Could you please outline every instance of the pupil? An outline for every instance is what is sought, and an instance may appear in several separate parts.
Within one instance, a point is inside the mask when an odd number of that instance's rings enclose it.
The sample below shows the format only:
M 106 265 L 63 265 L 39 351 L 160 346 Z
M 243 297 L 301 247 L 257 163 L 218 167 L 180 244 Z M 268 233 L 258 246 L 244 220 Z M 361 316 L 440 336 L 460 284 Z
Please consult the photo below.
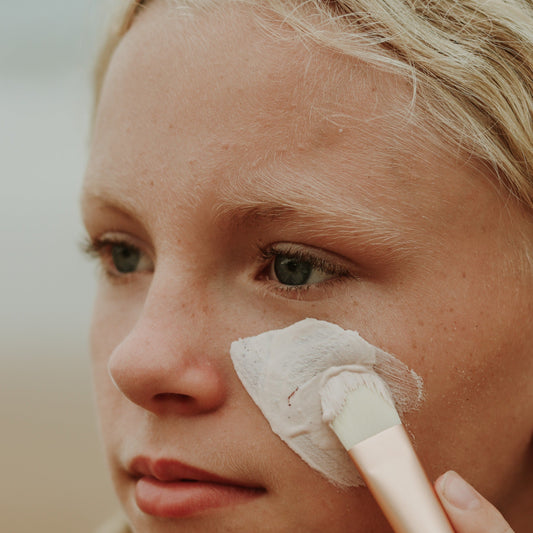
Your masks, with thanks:
M 140 252 L 133 248 L 125 245 L 117 244 L 112 247 L 112 257 L 114 265 L 120 273 L 130 273 L 136 271 L 140 258 Z
M 288 285 L 303 285 L 308 281 L 312 270 L 312 265 L 308 262 L 293 257 L 277 256 L 274 262 L 274 270 L 277 278 L 280 283 Z

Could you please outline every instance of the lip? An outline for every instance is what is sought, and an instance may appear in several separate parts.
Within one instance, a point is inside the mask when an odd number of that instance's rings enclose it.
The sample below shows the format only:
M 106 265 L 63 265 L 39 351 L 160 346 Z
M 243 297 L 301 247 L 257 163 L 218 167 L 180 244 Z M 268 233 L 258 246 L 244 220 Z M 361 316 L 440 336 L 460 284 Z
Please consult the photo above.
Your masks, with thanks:
M 172 459 L 159 459 L 155 460 L 145 457 L 136 457 L 131 463 L 128 470 L 131 476 L 135 481 L 135 500 L 140 510 L 149 515 L 168 518 L 182 518 L 192 516 L 212 509 L 243 504 L 264 494 L 266 489 L 219 476 Z

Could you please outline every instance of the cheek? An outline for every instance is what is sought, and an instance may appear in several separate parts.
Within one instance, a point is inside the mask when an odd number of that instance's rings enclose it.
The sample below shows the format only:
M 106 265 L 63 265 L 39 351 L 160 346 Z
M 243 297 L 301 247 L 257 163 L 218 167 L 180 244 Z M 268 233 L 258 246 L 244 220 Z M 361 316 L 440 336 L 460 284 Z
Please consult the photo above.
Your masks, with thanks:
M 104 287 L 100 287 L 95 301 L 90 331 L 90 347 L 93 375 L 93 379 L 100 420 L 105 438 L 107 420 L 112 421 L 116 416 L 122 396 L 111 380 L 108 369 L 108 365 L 111 354 L 115 349 L 127 336 L 134 326 L 138 318 L 138 312 L 133 302 L 129 304 L 110 297 L 108 290 Z
M 130 291 L 127 286 L 116 288 L 109 287 L 105 281 L 101 281 L 94 304 L 90 334 L 91 354 L 94 365 L 98 367 L 106 364 L 109 357 L 113 351 L 128 335 L 134 327 L 141 315 L 145 297 L 144 291 Z
M 533 336 L 533 322 L 524 318 L 531 316 L 530 295 L 533 289 L 494 265 L 494 261 L 465 266 L 464 270 L 451 264 L 446 274 L 436 271 L 429 277 L 416 278 L 417 283 L 406 283 L 392 292 L 360 294 L 361 334 L 372 343 L 395 355 L 423 377 L 426 399 L 420 411 L 406 415 L 404 422 L 414 437 L 416 447 L 432 479 L 451 467 L 460 472 L 483 493 L 497 502 L 520 469 L 531 439 L 533 414 L 533 399 L 530 392 L 533 379 L 533 360 L 529 341 Z M 454 261 L 459 264 L 459 258 L 454 256 Z
M 433 479 L 447 469 L 452 468 L 462 473 L 482 492 L 496 501 L 510 484 L 525 455 L 530 438 L 533 410 L 528 392 L 533 374 L 526 336 L 531 336 L 533 332 L 516 334 L 512 323 L 523 324 L 523 309 L 519 302 L 493 301 L 485 305 L 486 298 L 478 297 L 472 304 L 459 307 L 449 306 L 431 310 L 421 308 L 414 323 L 405 326 L 406 336 L 400 335 L 396 352 L 407 354 L 402 358 L 424 377 L 426 400 L 420 412 L 407 417 L 406 424 L 415 436 L 415 442 Z

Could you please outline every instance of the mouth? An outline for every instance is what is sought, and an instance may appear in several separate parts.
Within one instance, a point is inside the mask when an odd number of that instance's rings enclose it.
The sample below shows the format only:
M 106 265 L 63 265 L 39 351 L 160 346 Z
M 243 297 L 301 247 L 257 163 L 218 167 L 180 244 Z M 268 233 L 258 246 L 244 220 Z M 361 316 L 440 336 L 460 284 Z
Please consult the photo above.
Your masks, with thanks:
M 216 508 L 240 505 L 265 494 L 265 489 L 221 477 L 215 474 L 169 459 L 159 459 L 155 461 L 145 457 L 137 457 L 132 462 L 128 470 L 135 483 L 135 501 L 140 510 L 149 515 L 167 518 L 183 518 L 199 514 Z

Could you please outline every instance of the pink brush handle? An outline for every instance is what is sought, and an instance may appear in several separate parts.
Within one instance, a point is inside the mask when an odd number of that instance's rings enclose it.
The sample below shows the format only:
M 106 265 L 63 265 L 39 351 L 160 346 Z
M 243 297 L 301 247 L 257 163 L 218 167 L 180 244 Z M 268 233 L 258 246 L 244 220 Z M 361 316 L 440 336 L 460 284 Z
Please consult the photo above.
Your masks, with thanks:
M 455 533 L 421 465 L 402 424 L 392 427 L 357 444 L 348 451 L 377 502 L 396 533 Z

